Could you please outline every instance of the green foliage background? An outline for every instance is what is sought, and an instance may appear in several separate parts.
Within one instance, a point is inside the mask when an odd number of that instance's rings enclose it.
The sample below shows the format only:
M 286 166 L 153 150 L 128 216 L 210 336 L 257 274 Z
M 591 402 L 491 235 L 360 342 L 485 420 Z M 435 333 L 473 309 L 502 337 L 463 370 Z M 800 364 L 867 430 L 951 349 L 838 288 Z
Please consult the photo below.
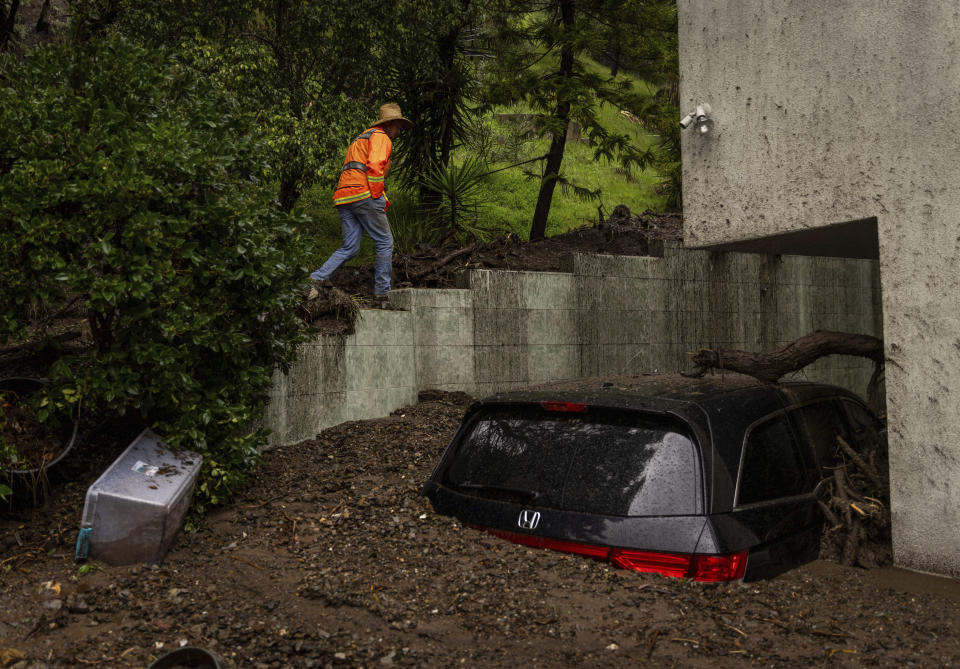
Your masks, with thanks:
M 223 501 L 250 466 L 264 435 L 255 426 L 266 400 L 274 368 L 288 365 L 303 334 L 294 313 L 296 287 L 304 275 L 300 239 L 292 220 L 277 207 L 263 138 L 231 97 L 173 55 L 113 38 L 79 45 L 36 48 L 22 61 L 6 57 L 0 65 L 0 340 L 24 336 L 35 309 L 79 298 L 89 316 L 97 351 L 88 356 L 64 356 L 51 367 L 50 406 L 71 404 L 89 411 L 137 412 L 165 434 L 171 445 L 198 449 L 206 457 L 199 504 Z

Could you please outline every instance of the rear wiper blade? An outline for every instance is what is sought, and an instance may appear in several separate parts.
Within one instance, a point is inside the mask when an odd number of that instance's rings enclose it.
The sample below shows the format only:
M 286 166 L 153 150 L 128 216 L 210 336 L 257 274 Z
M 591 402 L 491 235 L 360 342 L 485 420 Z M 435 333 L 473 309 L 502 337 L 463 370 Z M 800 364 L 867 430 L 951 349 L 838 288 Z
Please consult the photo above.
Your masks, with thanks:
M 529 501 L 535 500 L 542 496 L 540 492 L 536 491 L 484 483 L 470 482 L 469 481 L 456 484 L 457 488 L 481 491 L 497 492 L 511 494 L 525 497 Z

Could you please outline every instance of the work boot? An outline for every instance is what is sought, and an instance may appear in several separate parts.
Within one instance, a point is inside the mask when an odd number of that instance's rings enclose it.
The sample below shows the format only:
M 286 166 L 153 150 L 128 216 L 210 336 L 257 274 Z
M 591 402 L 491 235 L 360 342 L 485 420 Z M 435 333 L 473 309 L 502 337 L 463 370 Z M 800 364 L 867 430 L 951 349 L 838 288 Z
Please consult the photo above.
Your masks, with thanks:
M 333 287 L 333 285 L 329 279 L 323 280 L 312 280 L 302 286 L 301 293 L 302 297 L 307 301 L 315 299 L 318 297 L 322 289 L 328 289 Z
M 307 301 L 315 299 L 319 295 L 319 291 L 313 282 L 308 282 L 301 286 L 300 291 L 299 291 L 302 298 Z

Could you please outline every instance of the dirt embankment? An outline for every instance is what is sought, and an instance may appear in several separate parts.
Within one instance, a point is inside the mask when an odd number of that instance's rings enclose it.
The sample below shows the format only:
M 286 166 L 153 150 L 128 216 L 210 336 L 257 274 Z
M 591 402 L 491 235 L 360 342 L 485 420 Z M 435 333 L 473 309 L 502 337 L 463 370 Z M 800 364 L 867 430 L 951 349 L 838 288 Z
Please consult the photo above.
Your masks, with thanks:
M 511 235 L 504 236 L 486 244 L 476 244 L 461 248 L 437 248 L 425 246 L 408 255 L 395 255 L 393 269 L 394 287 L 455 287 L 457 273 L 470 269 L 497 269 L 535 271 L 560 271 L 560 257 L 574 253 L 620 255 L 648 255 L 651 242 L 659 240 L 679 240 L 682 236 L 682 216 L 678 214 L 646 214 L 634 216 L 621 205 L 605 223 L 575 229 L 563 234 L 532 242 L 525 242 Z M 346 267 L 332 281 L 348 292 L 366 295 L 372 292 L 373 266 L 369 265 L 356 268 Z
M 539 241 L 525 242 L 509 234 L 486 244 L 437 248 L 424 245 L 411 254 L 395 254 L 393 261 L 393 288 L 419 287 L 434 288 L 451 288 L 456 287 L 457 275 L 469 269 L 497 269 L 527 271 L 560 271 L 560 258 L 573 253 L 619 255 L 649 255 L 652 241 L 680 240 L 682 233 L 682 215 L 645 213 L 634 217 L 625 206 L 620 205 L 605 223 L 580 228 Z M 355 308 L 373 306 L 373 265 L 343 267 L 332 279 L 332 287 L 315 291 L 303 305 L 302 314 L 321 334 L 333 334 L 349 330 Z

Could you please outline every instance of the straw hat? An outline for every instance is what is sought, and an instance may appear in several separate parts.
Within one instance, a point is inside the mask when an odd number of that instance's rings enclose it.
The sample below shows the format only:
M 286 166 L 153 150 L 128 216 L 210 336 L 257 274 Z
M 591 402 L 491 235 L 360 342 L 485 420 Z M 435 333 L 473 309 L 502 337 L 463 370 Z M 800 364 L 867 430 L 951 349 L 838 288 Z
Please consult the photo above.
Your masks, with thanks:
M 380 124 L 393 121 L 397 123 L 402 129 L 407 130 L 416 125 L 411 121 L 403 116 L 399 105 L 395 103 L 385 103 L 379 109 L 379 118 L 376 124 Z

